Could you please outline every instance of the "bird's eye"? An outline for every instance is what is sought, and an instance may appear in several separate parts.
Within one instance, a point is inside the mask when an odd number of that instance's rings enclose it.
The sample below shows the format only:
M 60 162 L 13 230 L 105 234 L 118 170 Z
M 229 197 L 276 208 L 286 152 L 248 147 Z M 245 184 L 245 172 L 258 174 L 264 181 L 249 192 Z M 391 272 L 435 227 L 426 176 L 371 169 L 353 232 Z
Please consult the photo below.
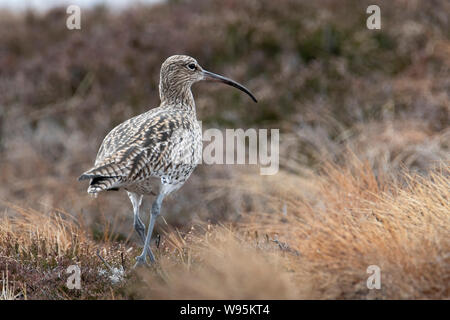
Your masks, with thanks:
M 195 70 L 196 69 L 196 65 L 194 63 L 190 63 L 189 65 L 188 63 L 188 68 L 191 70 Z

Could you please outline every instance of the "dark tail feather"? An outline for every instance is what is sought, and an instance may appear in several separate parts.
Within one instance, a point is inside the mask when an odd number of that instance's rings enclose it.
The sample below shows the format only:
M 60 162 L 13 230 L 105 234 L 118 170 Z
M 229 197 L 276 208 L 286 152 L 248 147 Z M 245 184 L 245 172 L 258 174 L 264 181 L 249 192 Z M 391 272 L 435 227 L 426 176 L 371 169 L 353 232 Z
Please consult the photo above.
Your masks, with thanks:
M 117 183 L 120 179 L 117 177 L 96 177 L 91 180 L 91 181 L 87 191 L 89 193 L 97 193 L 101 191 L 108 190 L 118 190 Z

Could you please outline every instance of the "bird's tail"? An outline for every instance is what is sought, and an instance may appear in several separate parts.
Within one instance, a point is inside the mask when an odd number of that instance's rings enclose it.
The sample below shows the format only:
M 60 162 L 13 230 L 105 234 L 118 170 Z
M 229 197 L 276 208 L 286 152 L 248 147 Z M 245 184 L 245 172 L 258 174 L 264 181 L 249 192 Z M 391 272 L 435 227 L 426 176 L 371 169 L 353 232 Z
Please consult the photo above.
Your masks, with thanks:
M 106 191 L 113 190 L 118 190 L 117 184 L 119 179 L 117 178 L 119 177 L 99 177 L 91 180 L 90 184 L 87 191 L 89 193 L 97 193 L 101 191 L 108 190 Z
M 103 191 L 114 190 L 118 190 L 118 185 L 120 181 L 120 177 L 112 176 L 102 176 L 94 175 L 87 173 L 82 174 L 78 179 L 80 181 L 82 180 L 91 179 L 89 185 L 87 192 L 91 194 L 95 194 L 100 192 Z

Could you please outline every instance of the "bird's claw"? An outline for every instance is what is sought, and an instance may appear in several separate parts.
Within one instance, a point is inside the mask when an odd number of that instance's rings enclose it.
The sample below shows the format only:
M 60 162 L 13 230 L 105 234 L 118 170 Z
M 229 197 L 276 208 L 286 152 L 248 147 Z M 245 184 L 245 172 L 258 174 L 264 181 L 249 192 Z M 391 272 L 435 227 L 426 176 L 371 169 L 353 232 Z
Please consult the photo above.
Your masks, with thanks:
M 136 262 L 134 266 L 134 269 L 139 268 L 137 267 L 148 266 L 147 260 L 145 254 L 144 256 L 140 255 L 142 256 L 137 256 L 136 258 Z

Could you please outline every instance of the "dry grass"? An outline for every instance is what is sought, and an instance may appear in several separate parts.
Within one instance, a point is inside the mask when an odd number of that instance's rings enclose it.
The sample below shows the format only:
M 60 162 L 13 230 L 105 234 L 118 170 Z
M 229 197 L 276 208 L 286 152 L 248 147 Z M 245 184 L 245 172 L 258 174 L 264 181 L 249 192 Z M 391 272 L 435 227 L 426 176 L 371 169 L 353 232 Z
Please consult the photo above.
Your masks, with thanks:
M 6 276 L 30 298 L 76 299 L 91 298 L 254 299 L 450 299 L 449 285 L 450 269 L 449 213 L 450 209 L 450 168 L 445 165 L 425 176 L 405 172 L 395 180 L 390 177 L 375 177 L 369 165 L 354 158 L 344 167 L 327 164 L 319 174 L 304 178 L 284 172 L 272 177 L 262 177 L 249 172 L 233 181 L 251 202 L 261 206 L 243 212 L 234 223 L 213 225 L 202 222 L 196 222 L 188 233 L 166 228 L 161 242 L 155 250 L 158 264 L 148 270 L 130 271 L 134 256 L 139 252 L 126 243 L 94 241 L 83 228 L 81 223 L 59 213 L 44 214 L 37 211 L 7 204 L 16 214 L 12 217 L 4 217 L 0 224 L 0 266 L 8 271 Z M 95 254 L 99 246 L 106 261 L 114 267 L 122 266 L 128 274 L 120 284 L 113 284 L 107 276 L 98 274 L 100 269 L 107 269 Z M 83 286 L 81 290 L 68 290 L 64 284 L 68 276 L 62 273 L 71 264 L 81 265 Z M 379 265 L 382 273 L 382 290 L 368 290 L 366 286 L 367 275 L 366 270 L 369 265 Z M 23 296 L 7 285 L 3 295 L 10 298 Z M 226 192 L 229 187 L 222 183 L 222 189 Z M 219 185 L 219 180 L 211 182 Z
M 2 271 L 2 276 L 0 282 L 2 283 L 1 287 L 0 296 L 0 301 L 3 300 L 16 300 L 20 298 L 22 298 L 27 299 L 26 292 L 26 286 L 24 286 L 22 290 L 17 290 L 15 286 L 15 283 L 10 283 L 9 278 L 9 273 L 7 269 L 6 271 Z
M 354 164 L 346 169 L 328 165 L 321 176 L 314 177 L 314 183 L 289 175 L 275 178 L 260 184 L 252 177 L 247 186 L 244 179 L 239 182 L 243 189 L 254 191 L 253 196 L 267 200 L 267 210 L 245 213 L 239 222 L 227 227 L 203 225 L 183 236 L 170 231 L 160 253 L 160 262 L 155 270 L 142 274 L 142 281 L 137 287 L 138 296 L 148 298 L 285 299 L 293 298 L 310 299 L 435 299 L 450 298 L 449 278 L 450 268 L 449 214 L 450 210 L 450 172 L 448 166 L 425 177 L 403 173 L 401 181 L 376 178 L 369 167 L 355 160 Z M 382 290 L 368 290 L 366 268 L 371 265 L 379 265 L 382 273 Z M 315 185 L 315 190 L 304 192 L 301 187 Z
M 113 265 L 128 267 L 133 260 L 130 256 L 132 248 L 125 248 L 124 244 L 95 241 L 87 235 L 82 226 L 70 215 L 52 210 L 47 213 L 7 203 L 8 210 L 0 219 L 0 268 L 4 274 L 3 280 L 5 295 L 10 297 L 36 299 L 64 299 L 111 298 L 109 274 L 101 275 L 99 271 L 106 268 L 96 255 L 97 249 Z M 82 270 L 82 276 L 83 290 L 69 290 L 66 285 L 66 281 L 69 275 L 66 271 L 70 265 L 78 265 Z M 16 294 L 14 288 L 23 288 L 22 294 Z
M 301 260 L 298 271 L 300 283 L 307 284 L 311 291 L 302 292 L 302 297 L 315 298 L 449 298 L 448 276 L 450 276 L 449 243 L 448 239 L 450 206 L 449 197 L 450 184 L 448 167 L 425 178 L 404 174 L 402 182 L 383 181 L 374 177 L 369 166 L 358 165 L 352 168 L 337 168 L 330 166 L 318 184 L 319 201 L 315 203 L 298 201 L 293 194 L 286 201 L 288 205 L 287 215 L 266 214 L 259 217 L 251 217 L 250 230 L 263 230 L 270 234 L 279 234 L 280 240 L 286 242 L 301 253 Z M 382 269 L 382 291 L 369 291 L 365 286 L 366 268 L 374 263 Z

